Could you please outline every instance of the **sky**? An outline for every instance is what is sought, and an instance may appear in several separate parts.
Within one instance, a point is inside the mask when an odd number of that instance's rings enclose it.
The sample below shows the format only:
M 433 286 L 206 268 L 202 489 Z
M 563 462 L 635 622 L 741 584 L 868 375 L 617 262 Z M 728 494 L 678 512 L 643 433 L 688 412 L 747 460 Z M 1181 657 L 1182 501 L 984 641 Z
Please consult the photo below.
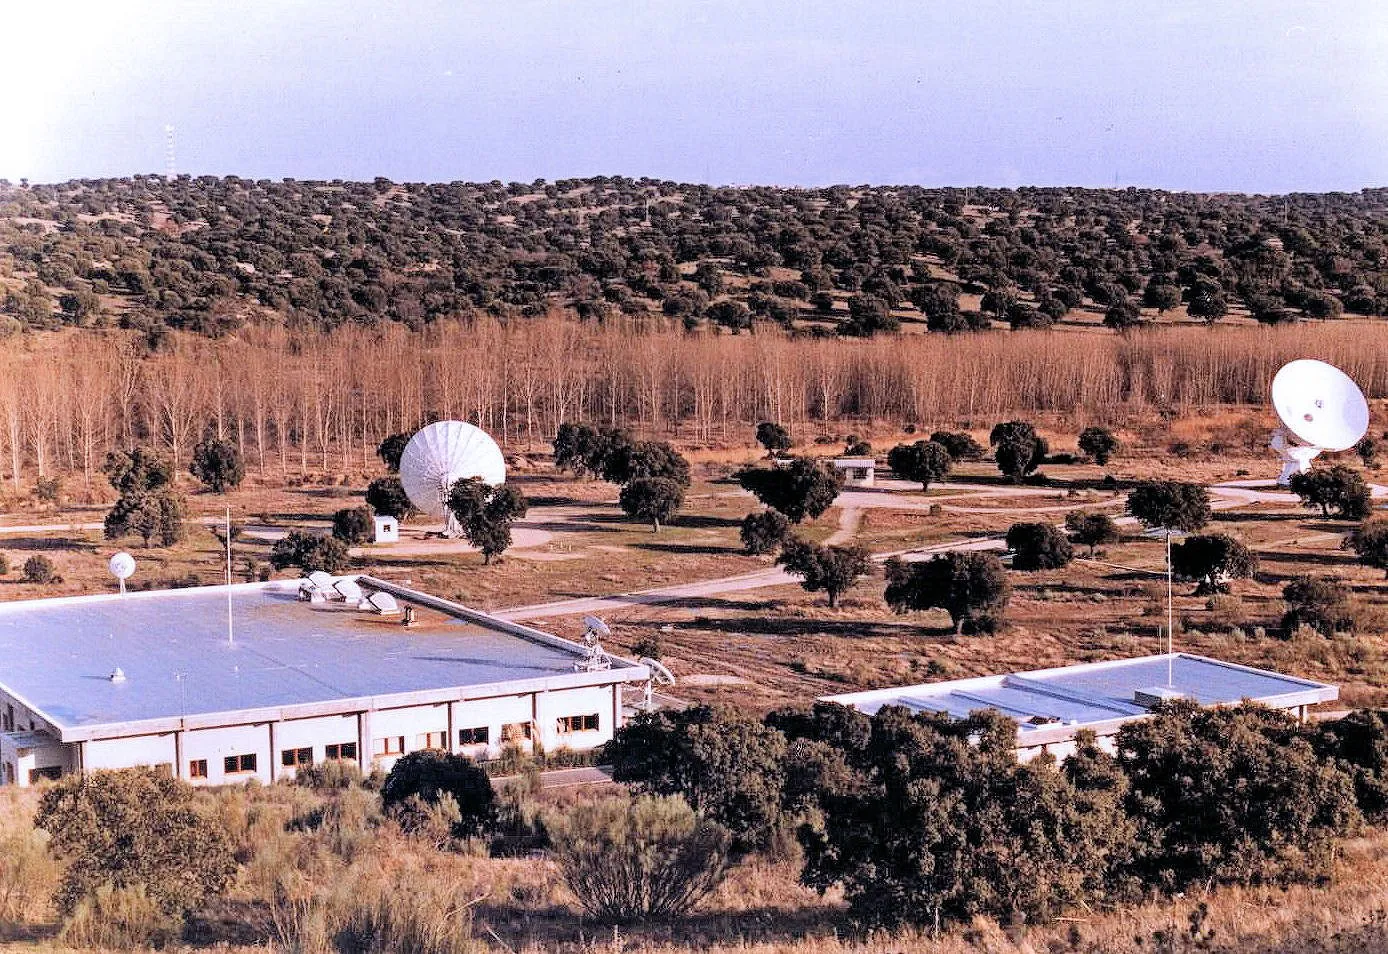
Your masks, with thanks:
M 0 133 L 0 177 L 37 182 L 167 171 L 171 127 L 175 172 L 265 178 L 524 181 L 608 174 L 722 184 L 1133 185 L 1187 190 L 1263 192 L 1351 190 L 1388 183 L 1388 5 L 1380 0 L 902 0 L 898 2 L 710 0 L 234 0 L 10 0 L 0 83 L 8 93 Z

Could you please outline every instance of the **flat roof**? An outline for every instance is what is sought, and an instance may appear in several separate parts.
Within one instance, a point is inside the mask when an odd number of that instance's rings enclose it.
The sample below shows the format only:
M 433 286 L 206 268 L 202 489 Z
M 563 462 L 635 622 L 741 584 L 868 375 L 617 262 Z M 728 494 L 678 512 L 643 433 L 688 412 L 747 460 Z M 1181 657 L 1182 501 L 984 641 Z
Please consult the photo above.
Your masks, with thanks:
M 68 741 L 210 726 L 647 679 L 647 667 L 610 655 L 611 670 L 592 672 L 574 670 L 587 651 L 579 644 L 392 583 L 361 576 L 352 578 L 416 608 L 416 624 L 404 627 L 399 616 L 377 616 L 341 602 L 299 601 L 299 580 L 0 603 L 0 687 L 52 723 Z M 228 594 L 232 610 L 233 637 L 228 639 Z M 109 678 L 117 667 L 125 674 L 122 682 Z
M 1187 653 L 1174 653 L 829 696 L 823 700 L 841 703 L 871 715 L 887 705 L 899 705 L 918 712 L 938 712 L 961 719 L 980 709 L 995 709 L 1019 722 L 1019 745 L 1037 745 L 1072 737 L 1080 729 L 1111 730 L 1125 722 L 1146 716 L 1158 697 L 1181 696 L 1205 705 L 1234 705 L 1248 700 L 1283 709 L 1338 699 L 1337 686 Z

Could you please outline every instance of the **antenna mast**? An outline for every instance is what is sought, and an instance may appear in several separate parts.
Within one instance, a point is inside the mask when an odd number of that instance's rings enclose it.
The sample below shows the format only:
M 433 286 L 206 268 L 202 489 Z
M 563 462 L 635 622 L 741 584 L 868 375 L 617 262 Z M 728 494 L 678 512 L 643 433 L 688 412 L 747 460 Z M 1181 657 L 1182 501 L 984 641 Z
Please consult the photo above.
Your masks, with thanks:
M 226 577 L 227 609 L 227 628 L 229 645 L 234 646 L 234 636 L 232 606 L 232 563 L 230 510 L 228 505 L 225 512 Z

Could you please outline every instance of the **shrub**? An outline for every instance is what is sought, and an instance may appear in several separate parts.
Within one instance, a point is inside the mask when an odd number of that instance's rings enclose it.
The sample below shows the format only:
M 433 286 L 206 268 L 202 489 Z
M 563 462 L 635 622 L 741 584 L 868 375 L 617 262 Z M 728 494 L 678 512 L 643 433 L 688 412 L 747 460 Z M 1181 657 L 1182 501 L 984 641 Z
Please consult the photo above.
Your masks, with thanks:
M 994 448 L 995 459 L 1000 472 L 1015 482 L 1020 482 L 1024 476 L 1032 473 L 1044 460 L 1049 448 L 1046 441 L 1037 435 L 1031 424 L 1021 421 L 1013 421 L 997 424 L 990 433 L 990 443 Z
M 764 421 L 756 426 L 756 439 L 767 451 L 771 455 L 788 450 L 793 443 L 790 433 L 786 428 L 776 422 Z
M 23 567 L 23 578 L 25 582 L 36 584 L 48 584 L 60 581 L 55 564 L 48 557 L 41 555 L 36 555 L 27 559 Z
M 55 504 L 60 502 L 62 489 L 60 477 L 39 477 L 35 484 L 35 496 L 44 503 Z
M 364 778 L 358 763 L 354 761 L 339 759 L 332 759 L 301 767 L 295 770 L 294 781 L 296 785 L 320 791 L 342 790 L 362 786 Z
M 453 828 L 453 835 L 460 838 L 478 835 L 489 829 L 495 818 L 495 794 L 486 772 L 466 757 L 438 751 L 426 750 L 406 754 L 395 762 L 381 789 L 382 804 L 390 812 L 395 813 L 414 795 L 427 804 L 437 803 L 444 794 L 450 796 L 456 804 L 459 814 Z
M 793 523 L 799 523 L 807 517 L 816 518 L 832 505 L 843 485 L 843 475 L 820 462 L 807 458 L 794 458 L 789 464 L 779 467 L 746 469 L 738 473 L 737 478 L 743 489 L 749 491 L 764 505 L 782 513 Z
M 1388 714 L 1382 710 L 1355 710 L 1340 720 L 1317 723 L 1311 740 L 1323 757 L 1335 759 L 1353 775 L 1359 808 L 1369 820 L 1380 824 L 1388 815 Z
M 765 845 L 779 816 L 784 781 L 785 740 L 781 733 L 743 714 L 698 705 L 685 710 L 642 713 L 618 730 L 604 752 L 616 781 L 629 783 L 638 794 L 682 795 L 697 812 L 730 830 L 739 850 Z
M 349 545 L 354 545 L 371 542 L 375 531 L 374 518 L 370 507 L 363 507 L 346 508 L 336 511 L 333 518 L 332 536 Z
M 1249 578 L 1257 571 L 1257 556 L 1239 540 L 1227 534 L 1215 533 L 1191 536 L 1172 545 L 1172 571 L 1179 576 L 1202 581 L 1196 594 L 1204 594 L 1227 591 L 1229 581 L 1238 578 Z
M 1092 426 L 1084 429 L 1079 436 L 1077 447 L 1101 466 L 1105 466 L 1121 446 L 1115 435 L 1110 431 L 1102 427 Z
M 928 490 L 930 484 L 944 478 L 951 468 L 953 461 L 944 445 L 929 441 L 918 441 L 911 444 L 896 445 L 888 454 L 887 461 L 892 470 L 904 479 L 921 483 L 923 490 Z
M 993 553 L 956 551 L 936 556 L 927 561 L 909 563 L 895 558 L 888 560 L 886 566 L 887 586 L 883 597 L 891 608 L 899 613 L 935 608 L 948 612 L 958 634 L 963 632 L 986 633 L 997 629 L 1010 598 L 1010 587 L 1002 561 Z
M 9 573 L 11 568 L 8 555 L 4 552 L 0 552 L 0 575 L 5 575 Z
M 51 850 L 69 863 L 55 900 L 62 912 L 72 913 L 83 899 L 94 899 L 99 889 L 142 889 L 166 915 L 184 916 L 226 888 L 237 870 L 226 827 L 195 809 L 193 787 L 148 769 L 124 769 L 65 777 L 44 793 L 33 823 L 49 833 Z
M 332 574 L 345 570 L 351 564 L 347 549 L 343 541 L 335 537 L 304 531 L 292 530 L 283 538 L 275 542 L 271 550 L 270 561 L 278 570 L 296 566 L 306 573 L 320 570 Z
M 104 520 L 104 536 L 113 540 L 128 535 L 138 535 L 148 548 L 156 538 L 163 546 L 171 546 L 183 537 L 184 506 L 182 498 L 175 494 L 166 485 L 153 490 L 132 490 L 123 493 Z
M 1302 575 L 1294 578 L 1283 588 L 1283 598 L 1289 607 L 1282 620 L 1283 634 L 1288 637 L 1304 626 L 1327 636 L 1339 631 L 1354 629 L 1355 618 L 1348 587 L 1338 578 Z
M 1290 714 L 1252 707 L 1204 709 L 1194 702 L 1183 701 L 1161 705 L 1152 719 L 1129 723 L 1120 729 L 1116 741 L 1119 762 L 1130 781 L 1129 812 L 1143 826 L 1131 871 L 1146 885 L 1172 891 L 1206 883 L 1281 883 L 1311 879 L 1327 869 L 1336 837 L 1350 832 L 1360 820 L 1352 778 L 1335 766 L 1320 760 Z
M 772 508 L 748 514 L 741 523 L 740 536 L 748 555 L 758 555 L 771 552 L 780 546 L 790 532 L 790 522 L 783 514 Z
M 838 733 L 835 726 L 818 738 L 846 757 L 846 765 L 813 785 L 821 792 L 816 819 L 799 830 L 806 857 L 802 881 L 819 891 L 840 884 L 854 916 L 866 925 L 912 924 L 937 928 L 945 921 L 966 921 L 980 914 L 1011 922 L 1049 919 L 1070 905 L 1101 895 L 1105 873 L 1125 846 L 1133 828 L 1122 812 L 1123 781 L 1108 758 L 1085 739 L 1062 773 L 1047 758 L 1020 765 L 1015 757 L 1016 723 L 994 712 L 982 711 L 960 721 L 938 715 L 913 715 L 902 707 L 887 706 L 870 719 L 868 740 L 859 743 Z
M 1006 544 L 1014 554 L 1012 568 L 1021 571 L 1032 571 L 1056 569 L 1066 566 L 1074 558 L 1070 542 L 1058 528 L 1048 523 L 1024 523 L 1013 524 L 1006 534 Z
M 606 921 L 625 922 L 684 914 L 717 887 L 727 871 L 729 835 L 720 825 L 701 819 L 680 796 L 647 796 L 634 799 L 610 798 L 578 804 L 566 812 L 548 817 L 546 825 L 552 839 L 554 859 L 565 883 L 590 915 Z
M 1388 519 L 1379 518 L 1366 521 L 1350 534 L 1346 542 L 1356 552 L 1360 563 L 1388 571 Z
M 1119 539 L 1119 531 L 1115 522 L 1105 514 L 1080 511 L 1073 511 L 1067 514 L 1065 521 L 1066 530 L 1073 543 L 1089 547 L 1089 557 L 1093 558 L 1096 547 Z
M 808 592 L 825 591 L 831 608 L 837 607 L 840 596 L 854 585 L 858 577 L 868 572 L 870 565 L 869 553 L 863 546 L 824 546 L 800 540 L 792 536 L 784 541 L 781 553 L 777 560 L 790 574 L 801 578 L 801 585 Z
M 635 478 L 622 488 L 619 497 L 620 506 L 629 517 L 650 522 L 654 532 L 659 532 L 662 522 L 667 523 L 675 517 L 683 504 L 684 488 L 674 480 L 662 477 Z
M 239 485 L 246 475 L 241 453 L 232 442 L 210 437 L 195 446 L 189 469 L 192 475 L 207 486 L 212 492 L 220 494 Z
M 1330 517 L 1332 513 L 1342 519 L 1362 519 L 1368 516 L 1372 508 L 1370 489 L 1358 472 L 1341 465 L 1328 468 L 1318 468 L 1292 475 L 1288 487 L 1302 499 L 1303 506 L 1310 508 L 1320 508 L 1323 517 Z
M 365 496 L 366 503 L 377 514 L 402 519 L 412 513 L 414 509 L 397 475 L 374 479 L 368 486 Z
M 1146 481 L 1138 484 L 1128 495 L 1126 506 L 1127 511 L 1146 527 L 1176 531 L 1193 532 L 1202 528 L 1212 518 L 1208 492 L 1202 485 L 1173 481 Z
M 963 432 L 936 431 L 930 435 L 929 441 L 939 444 L 944 447 L 954 461 L 973 460 L 979 460 L 984 454 L 985 450 L 969 433 Z

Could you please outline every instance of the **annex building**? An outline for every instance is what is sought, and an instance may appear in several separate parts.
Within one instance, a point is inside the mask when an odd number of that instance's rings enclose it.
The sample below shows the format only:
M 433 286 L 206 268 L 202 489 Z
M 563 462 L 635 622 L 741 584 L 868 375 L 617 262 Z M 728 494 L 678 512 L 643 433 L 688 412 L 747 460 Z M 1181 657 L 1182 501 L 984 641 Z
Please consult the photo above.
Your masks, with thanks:
M 961 719 L 978 710 L 995 709 L 1018 723 L 1018 757 L 1024 761 L 1046 752 L 1063 759 L 1074 751 L 1076 734 L 1085 728 L 1096 732 L 1100 746 L 1112 752 L 1113 738 L 1124 724 L 1145 717 L 1162 701 L 1185 698 L 1206 706 L 1234 705 L 1250 702 L 1291 712 L 1304 720 L 1311 706 L 1339 698 L 1336 686 L 1186 653 L 1181 652 L 829 696 L 822 699 L 852 707 L 870 715 L 893 704 L 917 712 L 935 712 Z
M 291 777 L 299 767 L 332 759 L 355 760 L 364 771 L 388 767 L 403 753 L 432 748 L 488 759 L 512 743 L 528 751 L 589 750 L 609 741 L 622 719 L 622 685 L 643 684 L 651 677 L 646 666 L 390 582 L 359 576 L 332 579 L 336 587 L 289 581 L 0 603 L 0 782 L 19 785 L 97 769 L 152 765 L 195 784 L 214 785 Z

